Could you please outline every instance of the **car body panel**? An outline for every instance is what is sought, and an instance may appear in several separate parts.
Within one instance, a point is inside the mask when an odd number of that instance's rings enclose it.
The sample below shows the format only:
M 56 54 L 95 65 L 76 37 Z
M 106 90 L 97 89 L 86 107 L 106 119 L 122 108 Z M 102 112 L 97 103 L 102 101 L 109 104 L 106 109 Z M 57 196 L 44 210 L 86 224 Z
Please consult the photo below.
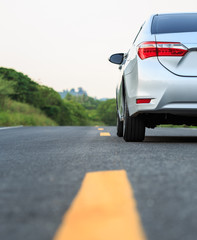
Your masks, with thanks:
M 188 52 L 182 57 L 158 57 L 159 62 L 167 69 L 175 74 L 182 76 L 197 76 L 197 32 L 189 32 L 185 33 L 181 33 L 159 34 L 155 35 L 155 40 L 158 42 L 179 42 L 185 46 L 188 50 Z

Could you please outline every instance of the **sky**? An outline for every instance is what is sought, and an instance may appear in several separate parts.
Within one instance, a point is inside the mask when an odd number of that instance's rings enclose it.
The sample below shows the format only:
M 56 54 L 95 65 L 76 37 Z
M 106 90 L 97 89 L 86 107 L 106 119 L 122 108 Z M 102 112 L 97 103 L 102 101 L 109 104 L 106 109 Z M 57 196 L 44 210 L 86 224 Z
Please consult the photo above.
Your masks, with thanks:
M 85 89 L 89 96 L 100 98 L 111 98 L 115 97 L 115 91 L 117 82 L 120 76 L 118 66 L 109 63 L 108 59 L 111 54 L 128 51 L 140 27 L 149 15 L 157 13 L 180 12 L 197 12 L 197 0 L 191 0 L 184 1 L 176 0 L 141 0 L 139 1 L 127 0 L 23 0 L 0 0 L 0 67 L 12 68 L 27 75 L 33 80 L 43 85 L 54 88 L 57 92 L 61 90 L 81 87 Z

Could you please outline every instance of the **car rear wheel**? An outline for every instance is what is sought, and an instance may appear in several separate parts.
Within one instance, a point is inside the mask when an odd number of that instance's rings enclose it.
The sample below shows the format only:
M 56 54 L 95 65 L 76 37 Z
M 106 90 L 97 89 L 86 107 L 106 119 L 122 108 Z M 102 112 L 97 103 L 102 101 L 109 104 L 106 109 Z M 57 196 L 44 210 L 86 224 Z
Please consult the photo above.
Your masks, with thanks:
M 145 125 L 144 121 L 140 116 L 134 117 L 129 116 L 129 113 L 127 103 L 125 99 L 124 115 L 123 130 L 123 137 L 126 142 L 139 142 L 144 140 L 145 134 Z
M 117 136 L 119 137 L 123 137 L 123 121 L 120 121 L 119 115 L 117 112 Z

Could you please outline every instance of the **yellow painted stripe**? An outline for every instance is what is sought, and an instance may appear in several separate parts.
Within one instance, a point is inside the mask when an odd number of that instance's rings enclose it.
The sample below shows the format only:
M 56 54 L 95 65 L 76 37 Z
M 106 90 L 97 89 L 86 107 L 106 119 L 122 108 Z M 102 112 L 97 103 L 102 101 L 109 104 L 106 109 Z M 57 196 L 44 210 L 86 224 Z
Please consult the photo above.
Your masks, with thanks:
M 108 132 L 100 132 L 100 136 L 110 136 L 112 135 Z
M 64 217 L 61 225 L 54 238 L 54 240 L 145 240 L 146 238 L 143 230 L 138 212 L 136 207 L 136 203 L 132 189 L 127 178 L 126 172 L 123 170 L 119 170 L 115 171 L 97 172 L 91 173 L 87 173 L 85 177 L 80 190 L 73 202 L 68 212 Z
M 104 128 L 98 128 L 99 132 L 100 131 L 104 130 Z

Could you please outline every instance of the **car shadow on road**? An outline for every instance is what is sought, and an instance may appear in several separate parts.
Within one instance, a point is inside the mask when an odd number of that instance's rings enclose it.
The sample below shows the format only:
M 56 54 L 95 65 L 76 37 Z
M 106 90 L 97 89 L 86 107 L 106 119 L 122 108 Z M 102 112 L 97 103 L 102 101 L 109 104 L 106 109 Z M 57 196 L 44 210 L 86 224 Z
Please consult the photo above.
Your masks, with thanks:
M 162 136 L 164 137 L 160 136 L 149 136 L 145 137 L 145 138 L 144 142 L 167 142 L 180 143 L 178 142 L 185 143 L 189 143 L 194 142 L 192 143 L 197 143 L 197 137 L 193 136 Z

